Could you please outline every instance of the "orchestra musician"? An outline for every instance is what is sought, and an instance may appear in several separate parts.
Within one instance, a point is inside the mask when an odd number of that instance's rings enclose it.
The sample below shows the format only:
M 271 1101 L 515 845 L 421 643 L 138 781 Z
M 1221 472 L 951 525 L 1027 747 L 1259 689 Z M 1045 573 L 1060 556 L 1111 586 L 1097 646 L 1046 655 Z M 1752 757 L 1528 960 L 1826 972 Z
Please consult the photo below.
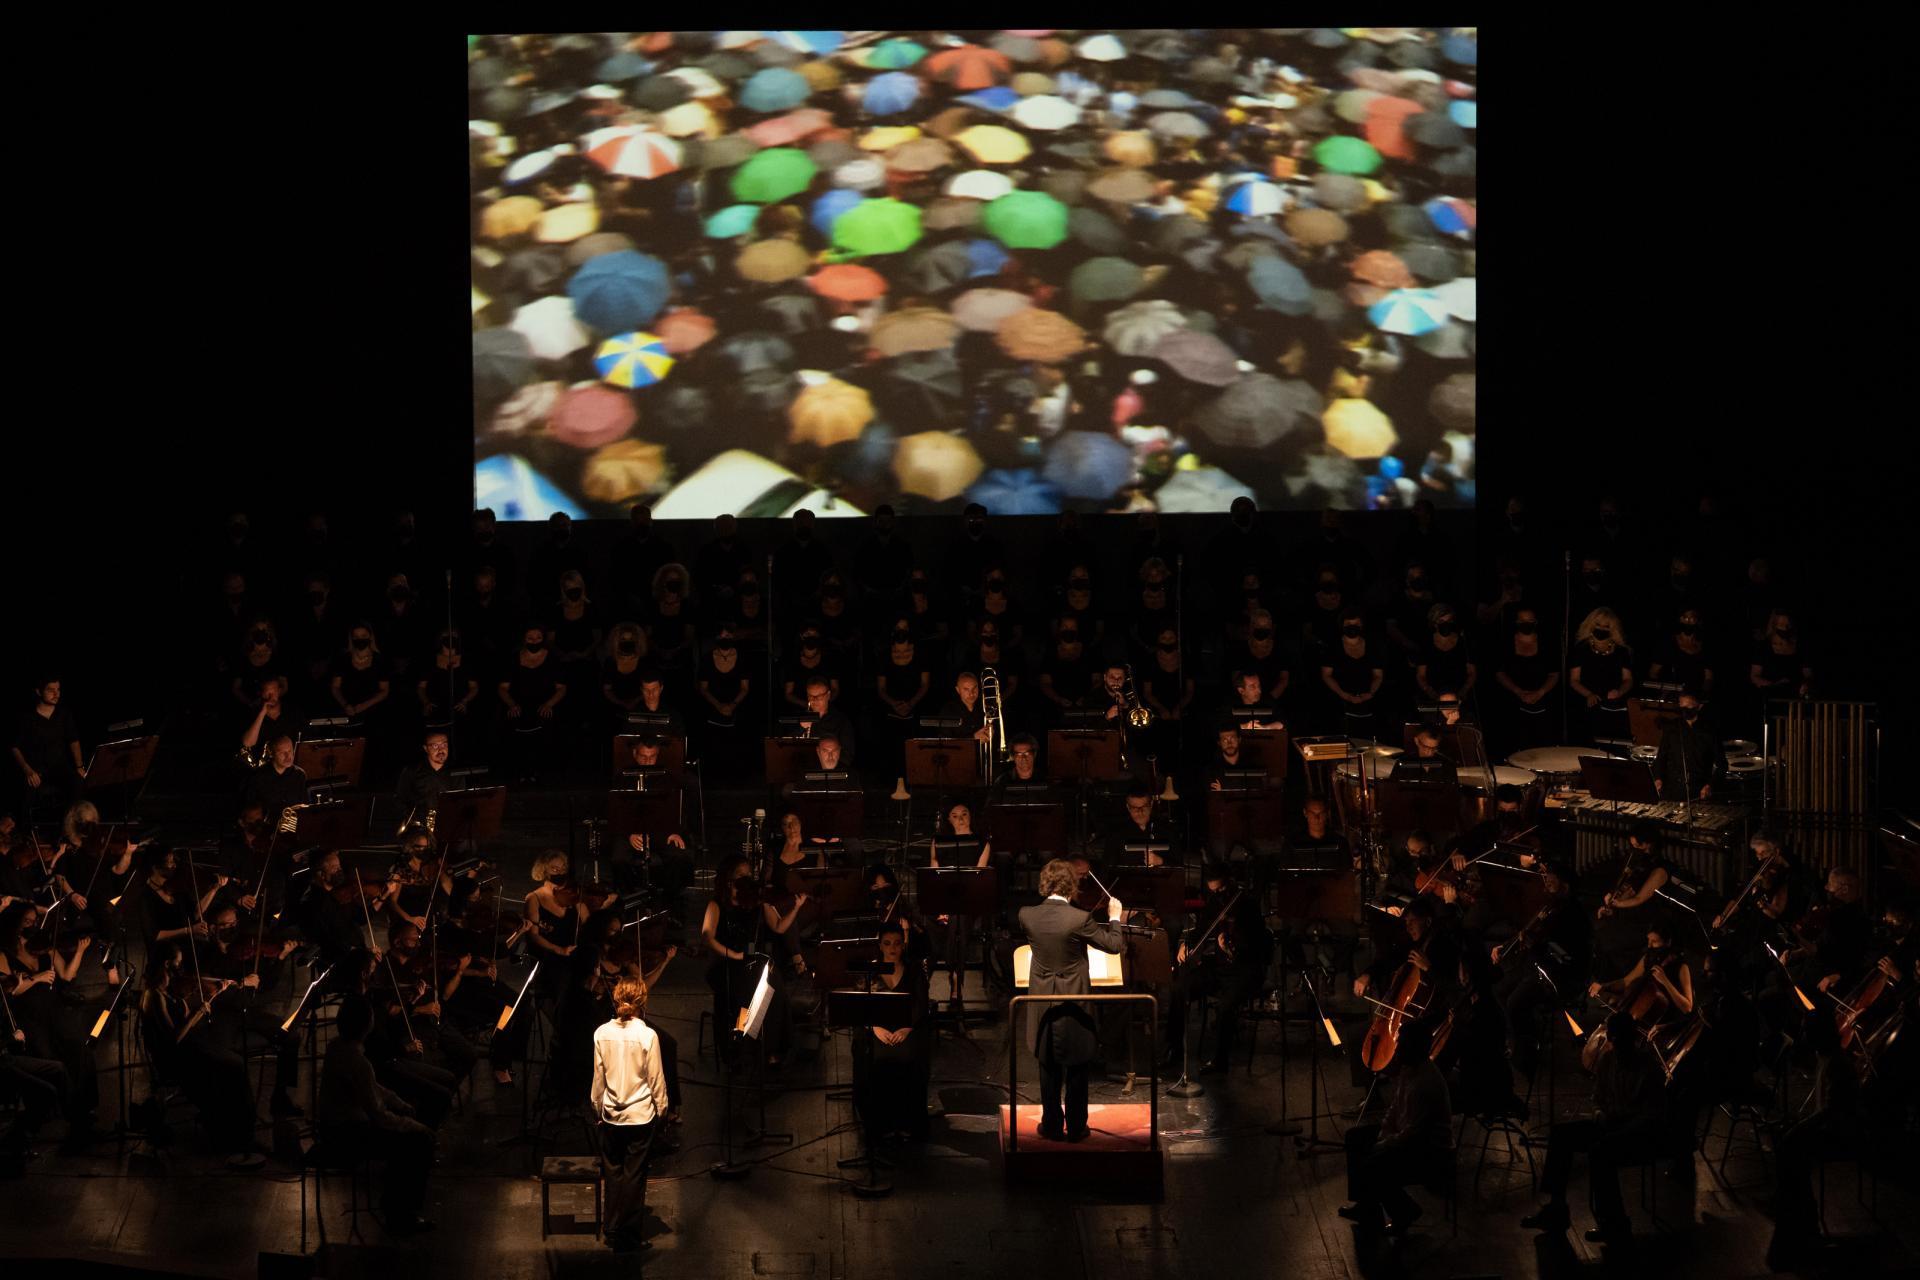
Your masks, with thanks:
M 882 1139 L 897 1136 L 912 1141 L 925 1140 L 929 1126 L 926 1103 L 934 1040 L 928 1027 L 929 1013 L 926 971 L 910 958 L 906 927 L 899 918 L 882 923 L 877 934 L 881 968 L 872 981 L 872 991 L 906 991 L 912 999 L 912 1018 L 909 1026 L 893 1029 L 869 1027 L 854 1032 L 854 1103 L 863 1125 L 869 1150 Z
M 363 1052 L 381 1082 L 404 1098 L 423 1122 L 436 1131 L 450 1111 L 458 1080 L 452 1072 L 425 1061 L 425 1044 L 415 1023 L 412 1009 L 432 993 L 413 982 L 402 983 L 389 952 L 359 948 L 350 953 L 328 984 L 347 998 L 358 996 L 367 1000 L 372 1011 L 372 1024 L 363 1042 Z
M 260 703 L 240 738 L 241 757 L 251 765 L 260 762 L 255 754 L 261 742 L 271 743 L 281 736 L 296 736 L 304 721 L 286 702 L 287 678 L 276 671 L 262 677 L 259 683 Z
M 1398 915 L 1403 931 L 1390 945 L 1377 950 L 1373 965 L 1356 977 L 1351 987 L 1355 998 L 1386 1002 L 1392 997 L 1395 978 L 1409 968 L 1419 971 L 1433 990 L 1421 1008 L 1405 1010 L 1404 1026 L 1436 1023 L 1457 999 L 1459 941 L 1450 927 L 1443 927 L 1439 904 L 1431 895 L 1418 895 Z M 1353 1035 L 1343 1037 L 1349 1046 L 1353 1085 L 1367 1087 L 1369 1072 L 1364 1056 L 1366 1037 L 1361 1033 L 1382 1005 L 1372 1004 Z
M 1077 705 L 1081 710 L 1101 712 L 1102 728 L 1120 731 L 1123 736 L 1123 752 L 1128 760 L 1138 761 L 1129 716 L 1131 701 L 1128 691 L 1128 669 L 1123 663 L 1109 662 L 1101 670 L 1099 680 L 1093 689 L 1080 698 Z
M 256 1148 L 253 1091 L 245 1060 L 232 1046 L 219 1040 L 207 1025 L 211 999 L 224 985 L 199 983 L 186 961 L 187 949 L 176 940 L 159 944 L 150 955 L 138 1004 L 140 1038 L 156 1092 L 164 1084 L 179 1087 L 194 1103 L 213 1151 L 227 1155 L 229 1167 L 248 1170 L 264 1166 L 265 1156 Z
M 1198 912 L 1190 918 L 1189 936 L 1180 942 L 1175 959 L 1174 997 L 1168 1005 L 1164 1062 L 1169 1069 L 1176 1065 L 1185 1042 L 1186 1012 L 1193 997 L 1218 994 L 1217 1033 L 1213 1055 L 1203 1056 L 1202 1075 L 1226 1072 L 1241 1011 L 1250 995 L 1257 994 L 1271 958 L 1273 939 L 1263 920 L 1257 896 L 1243 890 L 1224 863 L 1208 863 L 1201 872 L 1206 895 Z M 1193 934 L 1193 926 L 1199 926 L 1205 933 Z
M 733 1032 L 738 1014 L 747 1007 L 759 977 L 759 969 L 750 959 L 756 951 L 761 926 L 784 934 L 808 896 L 796 894 L 793 909 L 780 916 L 761 900 L 748 858 L 735 853 L 724 860 L 715 875 L 716 889 L 705 910 L 701 928 L 702 943 L 710 958 L 706 979 L 712 992 L 715 1033 L 730 1061 L 737 1050 Z M 780 966 L 768 962 L 773 994 L 761 1035 L 769 1067 L 779 1067 L 787 1045 L 789 1009 Z M 804 967 L 804 959 L 796 954 L 793 960 Z
M 345 872 L 338 850 L 329 850 L 322 854 L 311 870 L 304 892 L 294 911 L 305 938 L 319 948 L 323 966 L 338 964 L 357 948 L 371 948 L 376 944 L 367 937 L 367 920 L 385 911 L 387 902 L 367 899 L 367 887 Z
M 567 980 L 567 966 L 562 961 L 572 955 L 580 939 L 580 928 L 592 911 L 608 907 L 619 895 L 596 885 L 575 886 L 566 853 L 555 850 L 536 858 L 531 876 L 537 887 L 525 897 L 525 916 L 531 957 L 543 962 L 538 980 L 540 993 L 551 1001 L 560 998 Z
M 485 1050 L 497 1085 L 505 1086 L 513 1084 L 512 1064 L 524 1057 L 532 1019 L 515 1016 L 504 1030 L 498 1028 L 498 1015 L 514 1002 L 514 992 L 499 980 L 497 960 L 477 953 L 479 938 L 464 928 L 457 935 L 450 931 L 442 940 L 453 961 L 438 974 L 444 1036 L 449 1030 L 463 1037 L 468 1045 L 478 1044 L 481 1038 L 490 1035 Z
M 1783 847 L 1777 835 L 1763 828 L 1749 836 L 1750 878 L 1744 886 L 1710 922 L 1710 932 L 1717 942 L 1730 948 L 1743 964 L 1770 963 L 1759 943 L 1773 925 L 1790 926 L 1804 913 L 1810 894 L 1807 875 L 1798 860 Z
M 1538 866 L 1546 902 L 1534 920 L 1510 942 L 1494 948 L 1489 958 L 1506 972 L 1496 983 L 1496 992 L 1507 1015 L 1513 1069 L 1531 1081 L 1538 1064 L 1541 1017 L 1578 999 L 1585 989 L 1592 960 L 1592 922 L 1585 909 L 1575 901 L 1570 880 L 1554 863 L 1541 861 Z
M 822 771 L 853 768 L 855 758 L 853 725 L 848 716 L 832 706 L 833 698 L 829 682 L 822 677 L 809 678 L 805 686 L 806 706 L 798 722 L 804 736 L 816 739 L 834 739 L 834 765 L 822 764 Z
M 40 928 L 43 912 L 31 901 L 13 900 L 0 913 L 0 983 L 14 1027 L 25 1033 L 22 1043 L 28 1056 L 59 1061 L 67 1074 L 66 1115 L 69 1127 L 63 1150 L 82 1150 L 98 1138 L 93 1124 L 98 1095 L 95 1060 L 85 1032 L 92 1016 L 84 1017 L 71 988 L 82 961 L 96 940 L 89 934 L 78 935 L 69 954 L 57 946 L 42 952 L 48 935 Z
M 1264 696 L 1260 673 L 1251 669 L 1233 672 L 1230 681 L 1231 694 L 1218 719 L 1241 730 L 1283 727 L 1276 714 L 1273 703 Z
M 1653 771 L 1655 790 L 1665 801 L 1685 798 L 1708 800 L 1727 773 L 1727 761 L 1724 748 L 1713 728 L 1702 720 L 1704 699 L 1697 690 L 1687 687 L 1678 696 L 1679 716 L 1668 721 L 1662 728 Z
M 1694 992 L 1691 969 L 1683 954 L 1673 947 L 1671 926 L 1656 921 L 1646 928 L 1646 951 L 1626 974 L 1606 982 L 1594 981 L 1589 984 L 1587 994 L 1615 1007 L 1634 1008 L 1645 1005 L 1645 1010 L 1635 1013 L 1636 1021 L 1644 1031 L 1659 1027 L 1694 1011 Z
M 1426 1023 L 1412 1022 L 1401 1030 L 1397 1049 L 1386 1073 L 1393 1079 L 1385 1114 L 1380 1124 L 1350 1125 L 1343 1136 L 1347 1162 L 1349 1204 L 1336 1210 L 1341 1217 L 1358 1223 L 1363 1231 L 1376 1232 L 1384 1225 L 1395 1234 L 1403 1233 L 1423 1210 L 1405 1191 L 1406 1184 L 1430 1181 L 1442 1167 L 1450 1147 L 1452 1106 L 1446 1080 L 1430 1058 L 1431 1031 Z
M 453 786 L 447 768 L 450 757 L 449 735 L 444 729 L 429 729 L 424 736 L 422 755 L 400 769 L 395 791 L 395 804 L 413 822 L 426 823 L 430 816 L 437 812 L 441 796 Z
M 631 714 L 658 718 L 663 716 L 666 723 L 653 725 L 654 734 L 669 737 L 686 737 L 686 726 L 681 714 L 666 702 L 665 681 L 659 670 L 651 666 L 643 666 L 640 671 L 639 700 L 631 710 Z
M 1217 730 L 1216 737 L 1216 749 L 1207 776 L 1209 790 L 1222 791 L 1226 772 L 1258 767 L 1250 761 L 1243 758 L 1241 733 L 1235 725 L 1226 725 Z
M 57 813 L 78 798 L 86 771 L 74 718 L 61 704 L 63 683 L 57 678 L 37 680 L 35 706 L 23 717 L 10 753 L 28 788 L 30 806 L 37 810 L 42 804 L 55 804 Z
M 1301 806 L 1301 826 L 1291 835 L 1288 853 L 1288 866 L 1311 865 L 1328 868 L 1350 867 L 1356 871 L 1360 869 L 1359 853 L 1353 850 L 1345 835 L 1333 829 L 1330 806 L 1323 797 L 1308 797 Z
M 1171 832 L 1162 831 L 1163 824 L 1154 815 L 1156 797 L 1146 783 L 1135 783 L 1129 788 L 1119 820 L 1111 826 L 1103 841 L 1104 857 L 1109 866 L 1141 865 L 1162 866 L 1179 859 L 1173 855 Z M 1144 854 L 1126 851 L 1126 845 L 1167 844 L 1169 848 L 1166 853 L 1150 849 Z
M 1041 869 L 1038 887 L 1045 900 L 1020 911 L 1018 920 L 1032 948 L 1028 993 L 1036 995 L 1084 995 L 1092 993 L 1086 951 L 1089 944 L 1109 953 L 1119 953 L 1125 937 L 1118 925 L 1125 911 L 1119 899 L 1109 899 L 1107 921 L 1101 922 L 1071 905 L 1070 898 L 1076 888 L 1073 870 L 1067 862 L 1055 858 Z M 1036 1016 L 1029 1014 L 1025 1037 L 1041 1068 L 1042 1115 L 1038 1135 L 1049 1141 L 1081 1142 L 1087 1137 L 1087 1093 L 1089 1065 L 1097 1049 L 1095 1025 L 1087 1009 L 1070 1000 L 1049 1004 Z
M 480 1055 L 473 1043 L 444 1017 L 444 1003 L 440 994 L 439 965 L 434 950 L 425 945 L 420 927 L 405 919 L 396 919 L 390 927 L 388 957 L 394 971 L 396 999 L 406 1005 L 408 1022 L 424 1046 L 431 1045 L 457 1083 L 466 1081 Z
M 1595 918 L 1604 920 L 1620 912 L 1631 911 L 1646 905 L 1671 878 L 1670 864 L 1653 850 L 1659 835 L 1659 825 L 1651 820 L 1640 820 L 1629 828 L 1623 865 L 1618 884 L 1604 898 Z
M 241 1057 L 249 1047 L 257 1045 L 272 1049 L 276 1056 L 276 1076 L 270 1106 L 273 1117 L 298 1117 L 306 1114 L 292 1099 L 291 1090 L 298 1086 L 300 1038 L 282 1029 L 280 1019 L 266 1012 L 260 991 L 271 988 L 275 970 L 261 970 L 260 960 L 270 955 L 276 962 L 297 947 L 291 940 L 273 943 L 242 937 L 237 907 L 231 903 L 216 906 L 207 918 L 209 937 L 197 956 L 202 977 L 228 983 L 234 990 L 214 1006 L 206 1035 Z
M 272 825 L 277 826 L 287 809 L 307 803 L 308 795 L 308 780 L 304 771 L 295 764 L 296 752 L 295 739 L 290 733 L 281 732 L 269 740 L 270 757 L 263 766 L 250 772 L 241 796 L 241 805 L 258 803 Z
M 348 995 L 336 1013 L 335 1036 L 328 1047 L 321 1075 L 318 1118 L 321 1141 L 328 1149 L 345 1154 L 369 1149 L 384 1156 L 383 1195 L 383 1222 L 389 1233 L 408 1234 L 431 1229 L 436 1224 L 422 1216 L 427 1178 L 433 1164 L 436 1141 L 433 1129 L 414 1117 L 414 1107 L 378 1080 L 365 1046 L 374 1025 L 373 1005 L 362 995 Z
M 954 696 L 943 703 L 937 714 L 938 719 L 956 719 L 960 721 L 960 733 L 981 742 L 989 741 L 982 701 L 979 677 L 973 671 L 962 671 L 955 677 Z
M 957 1015 L 960 1011 L 967 952 L 971 943 L 976 921 L 970 916 L 942 914 L 933 923 L 946 929 L 939 961 L 949 974 L 949 997 L 952 1011 Z M 942 867 L 937 840 L 971 841 L 979 843 L 979 854 L 970 862 L 973 867 L 983 869 L 992 865 L 992 841 L 981 837 L 972 831 L 972 808 L 965 800 L 956 800 L 947 805 L 943 812 L 942 829 L 936 833 L 936 843 L 930 851 L 929 867 Z M 954 865 L 969 865 L 963 861 Z
M 1873 941 L 1873 925 L 1863 900 L 1859 873 L 1851 867 L 1837 866 L 1829 869 L 1823 891 L 1787 932 L 1787 941 L 1758 997 L 1758 1006 L 1767 1026 L 1777 1031 L 1788 1030 L 1798 1018 L 1799 1004 L 1791 989 L 1797 985 L 1806 995 L 1832 992 L 1837 998 L 1856 983 L 1869 967 L 1868 954 Z
M 893 869 L 883 862 L 876 862 L 867 867 L 865 877 L 874 912 L 880 916 L 883 924 L 889 921 L 899 921 L 906 948 L 905 959 L 908 964 L 926 972 L 932 961 L 931 933 L 916 911 L 901 899 L 899 879 Z
M 1007 803 L 1010 798 L 1009 788 L 1014 786 L 1047 788 L 1050 784 L 1037 771 L 1038 741 L 1031 733 L 1019 732 L 1010 737 L 1010 766 L 994 781 L 990 794 L 990 806 Z

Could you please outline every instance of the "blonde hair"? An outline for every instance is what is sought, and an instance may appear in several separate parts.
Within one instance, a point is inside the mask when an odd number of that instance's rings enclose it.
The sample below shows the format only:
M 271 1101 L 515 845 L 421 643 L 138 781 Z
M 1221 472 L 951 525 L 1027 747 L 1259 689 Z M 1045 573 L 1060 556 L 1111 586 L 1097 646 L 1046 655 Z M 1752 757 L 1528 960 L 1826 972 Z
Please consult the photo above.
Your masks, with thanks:
M 567 588 L 578 585 L 582 591 L 580 603 L 584 604 L 591 603 L 590 597 L 587 593 L 584 576 L 577 570 L 567 570 L 560 577 L 559 583 L 562 596 Z
M 532 868 L 531 877 L 536 884 L 544 883 L 556 875 L 565 874 L 569 868 L 569 860 L 566 852 L 552 850 L 537 856 Z
M 623 1024 L 644 1013 L 649 993 L 644 979 L 635 973 L 622 976 L 615 984 L 612 999 L 615 1019 Z
M 612 628 L 607 637 L 607 649 L 610 656 L 616 656 L 621 639 L 632 637 L 636 643 L 635 657 L 642 659 L 648 656 L 648 644 L 645 629 L 635 623 L 623 622 Z
M 82 841 L 80 827 L 90 824 L 98 825 L 100 818 L 97 808 L 89 801 L 81 800 L 68 809 L 63 820 L 63 835 L 67 844 L 78 847 Z
M 1603 626 L 1610 627 L 1612 634 L 1612 643 L 1620 647 L 1628 647 L 1627 638 L 1618 616 L 1610 609 L 1602 607 L 1594 609 L 1587 615 L 1578 628 L 1575 638 L 1577 642 L 1591 643 L 1592 633 L 1598 627 Z

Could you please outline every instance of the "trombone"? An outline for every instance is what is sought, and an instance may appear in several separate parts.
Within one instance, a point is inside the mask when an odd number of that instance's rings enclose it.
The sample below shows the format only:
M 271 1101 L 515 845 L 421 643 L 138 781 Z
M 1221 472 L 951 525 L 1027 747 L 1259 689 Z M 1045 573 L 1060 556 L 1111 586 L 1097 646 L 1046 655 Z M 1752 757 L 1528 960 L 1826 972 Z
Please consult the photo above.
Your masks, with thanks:
M 1125 666 L 1126 679 L 1124 689 L 1124 698 L 1128 723 L 1132 728 L 1143 729 L 1150 726 L 1153 718 L 1152 713 L 1139 699 L 1131 663 Z
M 1004 721 L 1004 712 L 1000 682 L 995 668 L 983 667 L 979 675 L 980 705 L 988 740 L 978 743 L 982 786 L 990 784 L 1006 766 L 1009 750 Z

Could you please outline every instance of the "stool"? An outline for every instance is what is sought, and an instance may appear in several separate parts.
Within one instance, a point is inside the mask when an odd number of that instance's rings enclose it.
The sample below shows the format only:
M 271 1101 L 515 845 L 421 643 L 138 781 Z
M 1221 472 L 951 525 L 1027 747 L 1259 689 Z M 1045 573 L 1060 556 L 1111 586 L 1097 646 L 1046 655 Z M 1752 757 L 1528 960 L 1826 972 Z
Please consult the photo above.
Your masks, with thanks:
M 1518 1167 L 1519 1161 L 1515 1157 L 1516 1148 L 1524 1159 L 1528 1174 L 1530 1190 L 1538 1185 L 1537 1171 L 1526 1131 L 1510 1117 L 1482 1114 L 1462 1115 L 1456 1146 L 1460 1146 L 1467 1121 L 1471 1120 L 1483 1130 L 1483 1137 L 1473 1183 L 1474 1194 L 1478 1197 L 1480 1183 L 1487 1161 L 1491 1138 L 1496 1133 L 1503 1135 L 1507 1148 L 1507 1169 Z
M 1731 1104 L 1721 1103 L 1709 1114 L 1706 1131 L 1702 1135 L 1699 1150 L 1704 1157 L 1711 1132 L 1714 1114 L 1727 1115 L 1729 1126 L 1721 1157 L 1716 1166 L 1709 1156 L 1707 1163 L 1722 1186 L 1726 1186 L 1725 1170 L 1737 1135 L 1738 1126 L 1743 1122 L 1749 1124 L 1755 1153 L 1764 1159 L 1768 1151 L 1760 1138 L 1761 1112 L 1749 1102 L 1738 1101 Z
M 547 1156 L 541 1162 L 539 1174 L 542 1192 L 542 1240 L 555 1230 L 550 1204 L 551 1189 L 555 1184 L 592 1185 L 594 1192 L 594 1211 L 592 1227 L 597 1240 L 602 1232 L 602 1182 L 600 1162 L 597 1156 Z M 570 1215 L 565 1231 L 570 1233 L 579 1231 L 577 1215 Z

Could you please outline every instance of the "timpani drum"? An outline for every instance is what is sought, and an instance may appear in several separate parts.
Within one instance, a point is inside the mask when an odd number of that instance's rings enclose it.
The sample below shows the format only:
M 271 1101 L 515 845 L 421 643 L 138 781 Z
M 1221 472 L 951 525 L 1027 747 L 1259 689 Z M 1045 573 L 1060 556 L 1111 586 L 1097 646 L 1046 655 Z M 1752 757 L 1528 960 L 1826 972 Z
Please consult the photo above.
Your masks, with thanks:
M 1500 786 L 1513 785 L 1525 790 L 1537 781 L 1536 774 L 1526 769 L 1503 764 L 1492 767 L 1492 785 L 1488 784 L 1487 770 L 1461 768 L 1457 775 L 1461 790 L 1462 815 L 1466 828 L 1493 820 L 1496 812 L 1496 791 Z
M 1395 749 L 1391 755 L 1375 751 L 1335 764 L 1333 772 L 1335 798 L 1344 822 L 1350 825 L 1364 824 L 1373 818 L 1377 810 L 1375 788 L 1391 775 L 1395 762 L 1393 757 L 1402 753 Z M 1366 778 L 1364 788 L 1362 784 L 1362 772 Z

